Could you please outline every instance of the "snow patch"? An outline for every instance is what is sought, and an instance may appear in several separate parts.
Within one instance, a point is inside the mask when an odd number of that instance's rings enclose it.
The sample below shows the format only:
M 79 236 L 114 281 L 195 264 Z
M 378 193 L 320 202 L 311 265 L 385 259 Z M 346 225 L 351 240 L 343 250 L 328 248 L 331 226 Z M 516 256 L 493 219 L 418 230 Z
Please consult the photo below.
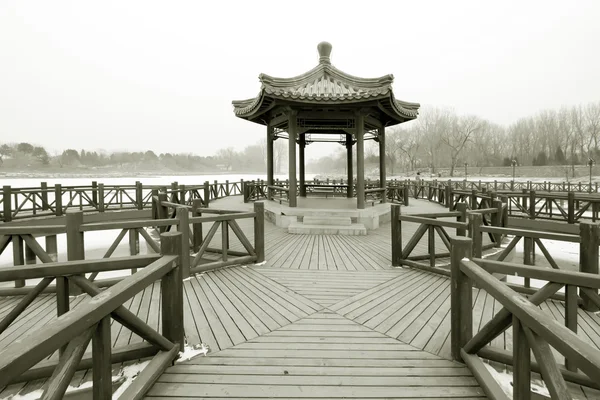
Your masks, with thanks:
M 509 398 L 513 398 L 513 375 L 506 372 L 499 372 L 493 367 L 487 363 L 484 364 L 493 377 L 498 383 L 502 389 Z M 542 396 L 551 397 L 550 393 L 542 380 L 533 378 L 531 380 L 531 388 L 532 392 L 536 393 Z
M 268 262 L 266 261 L 262 261 L 264 262 L 254 264 L 254 266 L 262 266 L 266 264 Z
M 194 345 L 190 346 L 186 345 L 183 352 L 179 352 L 179 357 L 176 361 L 176 363 L 180 363 L 186 361 L 187 361 L 200 355 L 206 356 L 210 350 L 208 345 L 202 343 Z
M 140 373 L 150 362 L 150 360 L 126 366 L 121 369 L 118 376 L 119 378 L 124 380 L 123 384 L 113 393 L 113 399 L 118 399 L 123 393 L 131 384 Z
M 40 399 L 43 393 L 43 389 L 39 389 L 23 395 L 19 394 L 8 397 L 8 399 L 13 400 L 36 400 Z M 93 387 L 93 381 L 88 381 L 76 387 L 71 385 L 68 386 L 65 394 L 82 391 Z M 118 383 L 123 379 L 120 375 L 112 377 L 112 381 L 113 385 Z

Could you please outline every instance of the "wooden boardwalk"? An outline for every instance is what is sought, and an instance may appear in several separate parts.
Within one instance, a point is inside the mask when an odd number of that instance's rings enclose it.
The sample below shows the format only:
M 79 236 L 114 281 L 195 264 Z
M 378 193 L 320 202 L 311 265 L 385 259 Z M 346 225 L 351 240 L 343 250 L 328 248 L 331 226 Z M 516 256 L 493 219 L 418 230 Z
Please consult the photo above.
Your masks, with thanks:
M 209 356 L 196 358 L 169 368 L 148 393 L 148 398 L 182 399 L 189 398 L 394 398 L 411 399 L 434 398 L 485 399 L 485 395 L 467 368 L 449 359 L 450 299 L 449 280 L 445 277 L 417 270 L 390 267 L 390 225 L 385 224 L 365 237 L 291 235 L 284 230 L 266 223 L 266 264 L 257 266 L 240 266 L 203 273 L 184 281 L 185 333 L 188 345 L 203 343 L 210 348 Z M 43 295 L 36 299 L 19 320 L 0 336 L 0 347 L 6 346 L 36 327 L 42 326 L 56 317 L 55 295 Z M 160 329 L 160 283 L 158 282 L 138 294 L 124 305 L 155 329 Z M 473 299 L 475 333 L 502 307 L 483 290 L 475 289 Z M 578 336 L 600 348 L 600 316 L 579 310 Z M 114 320 L 111 331 L 114 347 L 143 341 Z M 44 380 L 12 385 L 0 391 L 0 400 L 17 393 L 24 395 L 42 387 Z M 564 320 L 564 308 L 560 302 L 547 301 L 540 307 L 559 320 Z M 575 399 L 600 399 L 600 392 L 571 385 Z M 510 350 L 512 341 L 510 329 L 493 342 L 494 346 Z M 0 318 L 10 311 L 19 298 L 0 298 Z M 76 373 L 72 386 L 78 386 L 91 380 L 89 370 Z M 86 295 L 70 298 L 74 308 Z M 250 238 L 253 234 L 246 224 L 239 224 Z M 241 244 L 232 239 L 231 249 L 241 249 Z M 425 255 L 427 247 L 423 242 L 417 250 Z M 410 229 L 403 229 L 407 241 L 412 233 Z M 121 366 L 115 366 L 112 373 L 117 374 Z

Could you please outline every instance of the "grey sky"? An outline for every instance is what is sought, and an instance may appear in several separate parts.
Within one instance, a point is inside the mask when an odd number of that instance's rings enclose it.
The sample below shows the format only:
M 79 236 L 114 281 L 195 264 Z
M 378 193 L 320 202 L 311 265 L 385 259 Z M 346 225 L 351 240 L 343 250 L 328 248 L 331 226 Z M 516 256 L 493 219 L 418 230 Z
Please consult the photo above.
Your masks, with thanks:
M 206 156 L 229 144 L 239 149 L 264 137 L 266 128 L 233 117 L 231 100 L 254 97 L 259 91 L 258 73 L 284 77 L 299 75 L 318 64 L 316 45 L 324 39 L 333 44 L 332 63 L 345 72 L 364 77 L 375 77 L 390 73 L 395 75 L 394 93 L 398 99 L 434 106 L 450 106 L 460 113 L 472 113 L 505 125 L 542 109 L 600 101 L 600 1 L 388 1 L 215 2 L 189 1 L 160 2 L 148 1 L 4 1 L 0 2 L 0 142 L 28 141 L 54 149 L 152 150 L 159 152 L 191 152 Z M 330 147 L 315 145 L 307 153 L 314 156 L 324 154 Z

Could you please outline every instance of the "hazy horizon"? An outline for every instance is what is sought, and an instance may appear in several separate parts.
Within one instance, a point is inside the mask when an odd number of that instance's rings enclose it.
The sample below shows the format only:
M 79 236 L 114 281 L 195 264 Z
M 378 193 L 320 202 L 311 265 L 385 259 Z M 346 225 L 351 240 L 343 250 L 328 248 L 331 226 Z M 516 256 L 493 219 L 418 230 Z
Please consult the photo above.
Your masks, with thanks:
M 207 156 L 228 145 L 240 149 L 265 137 L 265 127 L 233 117 L 231 101 L 255 97 L 260 89 L 259 73 L 289 78 L 313 68 L 318 62 L 316 46 L 323 39 L 333 44 L 332 63 L 345 72 L 364 77 L 395 75 L 394 92 L 398 99 L 420 103 L 425 107 L 451 107 L 459 114 L 474 114 L 504 126 L 542 110 L 600 101 L 600 26 L 595 22 L 600 16 L 600 3 L 592 1 L 565 2 L 551 1 L 485 3 L 473 1 L 450 2 L 302 2 L 302 9 L 292 9 L 275 2 L 209 3 L 183 1 L 166 5 L 155 2 L 67 2 L 4 1 L 0 6 L 0 142 L 29 142 L 44 146 L 51 151 L 65 148 L 190 153 Z M 336 147 L 318 144 L 307 149 L 308 158 L 322 156 Z

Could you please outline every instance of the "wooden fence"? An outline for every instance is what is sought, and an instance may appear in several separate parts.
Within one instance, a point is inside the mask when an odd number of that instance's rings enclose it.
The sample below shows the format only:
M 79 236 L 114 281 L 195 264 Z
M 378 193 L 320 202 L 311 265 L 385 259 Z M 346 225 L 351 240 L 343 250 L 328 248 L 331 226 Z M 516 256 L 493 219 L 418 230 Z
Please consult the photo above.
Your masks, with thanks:
M 239 182 L 205 182 L 201 185 L 185 185 L 174 182 L 169 186 L 143 185 L 140 181 L 132 185 L 105 185 L 101 183 L 94 182 L 89 186 L 64 186 L 57 184 L 53 187 L 49 187 L 44 181 L 39 187 L 14 188 L 7 185 L 3 186 L 0 196 L 0 221 L 7 222 L 20 219 L 48 216 L 63 216 L 67 210 L 93 211 L 102 213 L 106 211 L 141 210 L 149 208 L 152 202 L 152 195 L 159 191 L 167 194 L 170 201 L 181 204 L 191 205 L 194 200 L 202 199 L 206 208 L 210 201 L 229 196 L 242 195 L 244 184 L 243 180 Z
M 86 253 L 85 234 L 90 232 L 107 231 L 118 232 L 117 236 L 104 252 L 102 258 L 107 259 L 113 257 L 116 249 L 127 236 L 130 256 L 134 256 L 140 254 L 140 237 L 144 240 L 148 248 L 155 253 L 160 252 L 160 243 L 152 237 L 151 231 L 155 230 L 159 232 L 179 231 L 183 234 L 182 250 L 187 256 L 181 260 L 183 277 L 187 277 L 191 274 L 211 269 L 230 265 L 264 261 L 264 204 L 255 202 L 253 212 L 244 212 L 216 209 L 204 207 L 204 199 L 193 199 L 191 205 L 168 201 L 169 192 L 161 192 L 152 196 L 151 215 L 146 211 L 136 217 L 121 213 L 102 213 L 100 218 L 91 218 L 82 211 L 76 210 L 68 210 L 63 218 L 48 221 L 52 224 L 27 225 L 4 224 L 0 225 L 0 255 L 12 242 L 13 264 L 16 267 L 35 264 L 39 259 L 42 263 L 56 262 L 59 250 L 57 235 L 66 234 L 66 252 L 68 261 L 83 260 Z M 16 279 L 14 288 L 0 288 L 0 295 L 18 295 L 27 294 L 36 288 L 26 286 L 25 280 Z M 87 277 L 101 287 L 111 286 L 123 279 L 123 276 L 97 280 L 98 272 L 91 271 Z M 246 236 L 238 222 L 245 219 L 253 219 L 254 245 Z M 229 241 L 230 231 L 240 242 L 246 251 L 237 251 L 229 249 Z M 218 230 L 221 234 L 221 248 L 217 249 L 210 246 Z M 203 224 L 213 223 L 206 235 L 203 235 Z M 219 253 L 219 259 L 205 257 L 210 253 Z M 56 287 L 52 286 L 41 289 L 46 292 L 56 291 Z M 171 200 L 181 200 L 173 191 Z M 132 273 L 136 272 L 135 266 L 128 269 Z
M 466 236 L 468 231 L 469 236 L 473 238 L 475 244 L 473 248 L 474 254 L 480 256 L 484 250 L 494 247 L 500 247 L 503 235 L 495 231 L 489 232 L 490 244 L 483 244 L 483 234 L 487 228 L 498 228 L 503 227 L 506 221 L 505 215 L 507 207 L 501 201 L 495 200 L 492 208 L 469 209 L 467 203 L 461 203 L 457 204 L 454 211 L 434 213 L 407 215 L 401 215 L 401 205 L 392 205 L 391 212 L 391 222 L 392 266 L 399 266 L 404 265 L 445 275 L 451 274 L 448 269 L 436 266 L 436 261 L 440 259 L 449 258 L 451 250 L 451 236 L 447 229 L 452 229 L 455 236 Z M 403 223 L 411 223 L 419 225 L 405 246 L 402 239 Z M 422 255 L 411 255 L 423 238 L 427 233 L 427 253 Z M 436 240 L 441 240 L 446 251 L 438 252 L 436 248 Z M 486 203 L 478 203 L 484 206 Z M 421 262 L 427 259 L 427 263 Z
M 495 399 L 504 399 L 508 398 L 482 361 L 489 360 L 512 366 L 513 376 L 513 399 L 531 399 L 531 371 L 540 373 L 553 399 L 572 399 L 565 381 L 600 389 L 600 351 L 576 335 L 577 325 L 578 291 L 597 307 L 600 307 L 600 297 L 598 293 L 600 278 L 597 273 L 575 272 L 541 268 L 477 258 L 467 259 L 472 253 L 472 239 L 456 237 L 452 239 L 451 272 L 451 349 L 453 359 L 466 363 L 489 397 Z M 505 307 L 473 336 L 472 287 L 475 285 L 483 289 Z M 503 282 L 498 280 L 492 273 L 510 274 L 548 282 L 526 299 Z M 564 287 L 565 289 L 565 322 L 562 326 L 537 306 Z M 487 345 L 512 325 L 513 353 Z M 553 353 L 553 349 L 565 357 L 565 365 L 559 364 Z M 532 351 L 536 361 L 531 360 Z
M 7 328 L 52 281 L 56 280 L 58 318 L 51 323 L 36 327 L 28 336 L 26 341 L 18 341 L 0 351 L 0 388 L 11 383 L 43 378 L 49 378 L 44 385 L 42 399 L 62 399 L 75 371 L 92 368 L 93 378 L 93 400 L 112 399 L 112 364 L 152 357 L 150 362 L 123 394 L 124 399 L 141 399 L 157 376 L 170 366 L 184 347 L 183 314 L 183 291 L 181 262 L 186 256 L 182 251 L 182 234 L 176 232 L 161 234 L 161 255 L 135 256 L 124 259 L 80 260 L 47 263 L 43 266 L 26 266 L 19 268 L 0 268 L 0 282 L 30 279 L 41 279 L 33 291 L 24 296 L 15 308 L 0 321 L 0 333 Z M 161 280 L 162 333 L 159 333 L 124 307 L 126 301 L 157 280 Z M 112 271 L 131 267 L 139 268 L 138 272 L 103 291 L 91 280 L 85 277 L 86 273 Z M 110 323 L 111 317 L 144 339 L 147 343 L 112 348 Z M 91 297 L 69 311 L 69 285 L 76 286 Z M 58 360 L 46 360 L 56 351 L 60 353 Z M 91 354 L 85 352 L 91 342 Z

